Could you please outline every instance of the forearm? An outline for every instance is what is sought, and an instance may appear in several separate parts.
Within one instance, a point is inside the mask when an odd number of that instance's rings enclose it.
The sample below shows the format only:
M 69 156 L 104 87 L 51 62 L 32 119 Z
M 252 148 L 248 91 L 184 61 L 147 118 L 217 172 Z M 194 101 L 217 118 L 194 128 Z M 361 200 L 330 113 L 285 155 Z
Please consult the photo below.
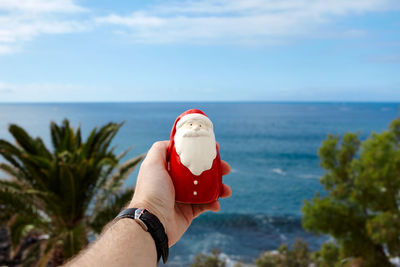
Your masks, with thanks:
M 157 266 L 157 254 L 154 240 L 149 233 L 144 231 L 138 223 L 131 219 L 126 218 L 119 220 L 108 228 L 97 241 L 93 244 L 84 252 L 74 260 L 67 264 L 67 266 L 123 266 Z

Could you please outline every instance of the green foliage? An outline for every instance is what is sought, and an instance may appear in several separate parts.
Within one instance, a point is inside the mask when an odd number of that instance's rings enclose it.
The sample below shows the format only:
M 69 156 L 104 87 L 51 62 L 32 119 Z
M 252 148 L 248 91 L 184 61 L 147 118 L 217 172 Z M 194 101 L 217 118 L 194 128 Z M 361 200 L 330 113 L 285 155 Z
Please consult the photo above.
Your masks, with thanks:
M 16 125 L 10 125 L 9 130 L 15 140 L 15 145 L 0 138 L 0 155 L 7 161 L 0 164 L 0 168 L 8 177 L 0 181 L 0 225 L 7 225 L 14 250 L 34 231 L 46 238 L 40 238 L 40 246 L 33 246 L 23 255 L 30 255 L 36 251 L 41 258 L 40 265 L 44 266 L 49 262 L 57 263 L 60 259 L 55 259 L 55 255 L 62 259 L 66 259 L 76 254 L 88 243 L 88 236 L 100 233 L 103 226 L 111 220 L 129 200 L 133 193 L 133 188 L 122 189 L 123 182 L 139 163 L 143 157 L 142 155 L 120 165 L 120 161 L 127 151 L 117 157 L 114 152 L 115 147 L 111 147 L 111 143 L 122 124 L 109 123 L 98 129 L 93 129 L 85 141 L 82 140 L 80 126 L 75 130 L 71 127 L 68 120 L 64 120 L 61 126 L 52 122 L 50 127 L 53 150 L 48 149 L 40 137 L 33 138 L 22 128 Z
M 322 177 L 321 182 L 328 193 L 323 196 L 318 194 L 310 201 L 306 201 L 302 209 L 303 213 L 303 227 L 316 233 L 328 234 L 335 238 L 340 249 L 335 249 L 330 245 L 322 248 L 319 254 L 314 255 L 317 259 L 321 259 L 325 262 L 323 266 L 330 266 L 337 258 L 344 262 L 352 262 L 361 266 L 391 266 L 388 258 L 400 256 L 400 213 L 399 209 L 400 193 L 400 119 L 396 119 L 391 123 L 389 131 L 385 131 L 379 134 L 374 133 L 366 140 L 361 143 L 357 134 L 349 133 L 345 134 L 341 140 L 338 136 L 329 135 L 320 148 L 319 153 L 322 167 L 326 170 L 326 174 Z
M 339 262 L 339 248 L 334 244 L 329 242 L 322 245 L 321 250 L 316 252 L 312 253 L 311 257 L 312 261 L 316 267 L 339 267 L 343 265 Z
M 301 241 L 302 240 L 298 240 L 293 244 L 293 248 L 291 249 L 286 245 L 281 245 L 278 249 L 278 251 L 272 252 L 271 251 L 263 253 L 259 258 L 255 260 L 256 267 L 307 267 L 311 264 L 310 253 L 308 247 L 306 243 Z
M 211 255 L 201 254 L 197 255 L 194 259 L 193 264 L 192 262 L 191 267 L 225 267 L 226 264 L 225 261 L 221 260 L 219 257 L 220 251 L 216 249 L 214 249 L 211 251 Z

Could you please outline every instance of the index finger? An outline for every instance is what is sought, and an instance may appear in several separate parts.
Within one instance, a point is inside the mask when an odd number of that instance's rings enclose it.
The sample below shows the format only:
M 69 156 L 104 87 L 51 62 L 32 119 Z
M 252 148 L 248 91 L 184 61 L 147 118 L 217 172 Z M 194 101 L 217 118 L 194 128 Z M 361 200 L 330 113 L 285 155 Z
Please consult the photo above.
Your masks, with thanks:
M 226 175 L 230 173 L 231 168 L 229 164 L 226 161 L 222 160 L 221 159 L 222 175 Z

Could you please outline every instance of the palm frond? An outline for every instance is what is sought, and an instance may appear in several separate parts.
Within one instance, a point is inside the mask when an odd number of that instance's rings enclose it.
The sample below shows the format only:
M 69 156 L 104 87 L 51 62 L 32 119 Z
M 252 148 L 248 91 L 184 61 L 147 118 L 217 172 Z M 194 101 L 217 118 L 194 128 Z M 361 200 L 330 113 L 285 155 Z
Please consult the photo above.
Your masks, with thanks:
M 144 157 L 146 155 L 142 154 L 132 159 L 130 159 L 126 161 L 119 167 L 117 172 L 109 179 L 107 184 L 106 184 L 104 189 L 112 193 L 114 190 L 118 190 L 126 179 L 135 169 L 140 162 Z
M 19 244 L 23 236 L 24 237 L 31 230 L 32 230 L 33 225 L 31 224 L 32 222 L 31 218 L 25 216 L 17 215 L 14 219 L 10 224 L 9 226 L 11 243 L 14 248 Z
M 116 192 L 121 189 L 122 184 L 129 176 L 134 170 L 140 162 L 144 157 L 146 155 L 142 154 L 121 164 L 117 171 L 111 176 L 111 178 L 105 179 L 103 180 L 107 182 L 99 187 L 99 192 L 97 193 L 97 197 L 95 202 L 94 211 L 95 212 L 101 207 L 103 202 L 105 201 Z M 106 177 L 110 177 L 109 175 Z
M 0 155 L 1 155 L 12 165 L 16 168 L 22 171 L 25 175 L 27 174 L 24 169 L 20 160 L 22 153 L 19 148 L 18 148 L 12 144 L 7 141 L 0 139 Z
M 127 149 L 121 153 L 117 156 L 117 159 L 120 160 L 128 154 L 135 146 L 133 145 L 131 146 Z
M 25 253 L 23 260 L 22 267 L 26 267 L 35 266 L 35 264 L 39 261 L 41 252 L 41 246 L 40 242 L 36 242 L 29 247 Z
M 61 130 L 59 126 L 54 122 L 52 121 L 50 126 L 51 138 L 53 147 L 57 150 L 55 151 L 58 152 L 57 149 L 58 148 L 60 147 L 61 139 Z
M 120 164 L 121 159 L 127 155 L 131 148 L 118 155 L 114 154 L 116 146 L 111 147 L 112 142 L 123 123 L 110 123 L 92 130 L 86 139 L 82 140 L 80 125 L 74 130 L 69 121 L 65 119 L 60 125 L 51 121 L 50 128 L 52 149 L 48 149 L 40 137 L 33 138 L 23 129 L 15 124 L 11 125 L 9 129 L 15 140 L 16 144 L 0 139 L 0 154 L 7 161 L 0 164 L 0 170 L 9 176 L 4 180 L 0 180 L 0 223 L 8 225 L 11 231 L 14 246 L 23 243 L 29 231 L 33 229 L 48 236 L 49 240 L 41 241 L 41 248 L 38 252 L 37 246 L 33 246 L 20 257 L 32 257 L 29 262 L 43 266 L 54 263 L 74 255 L 88 243 L 88 233 L 100 232 L 102 227 L 112 219 L 121 208 L 128 203 L 133 194 L 133 188 L 121 190 L 123 183 L 141 161 L 144 154 Z M 34 253 L 39 253 L 42 260 L 38 263 Z
M 40 154 L 40 150 L 36 142 L 24 129 L 17 125 L 13 124 L 12 123 L 9 127 L 9 132 L 11 133 L 18 144 L 24 151 L 30 154 L 36 155 Z
M 23 189 L 21 185 L 13 181 L 4 180 L 0 180 L 0 188 L 4 189 L 2 190 L 6 189 L 10 192 L 21 192 Z
M 57 243 L 58 238 L 51 238 L 44 242 L 43 247 L 44 247 L 41 252 L 42 257 L 41 255 L 39 262 L 38 261 L 37 266 L 42 267 L 46 266 L 50 260 L 53 254 L 53 252 L 55 248 L 55 243 Z
M 64 248 L 65 258 L 69 258 L 77 254 L 87 243 L 87 233 L 86 228 L 83 224 L 79 224 L 72 229 L 67 231 L 65 236 L 64 243 Z
M 9 179 L 17 180 L 20 183 L 24 184 L 25 182 L 24 176 L 22 172 L 17 168 L 15 168 L 15 167 L 5 163 L 0 163 L 0 170 L 9 175 Z
M 44 157 L 48 159 L 52 159 L 53 157 L 52 153 L 48 150 L 43 141 L 40 137 L 37 137 L 35 140 L 37 144 L 39 150 L 40 156 Z
M 121 209 L 125 207 L 129 202 L 131 200 L 134 193 L 134 188 L 132 187 L 124 190 L 121 190 L 113 194 L 105 201 L 102 204 L 92 215 L 89 224 L 95 233 L 99 234 L 107 223 L 113 220 L 118 213 L 119 213 Z
M 33 207 L 32 203 L 32 199 L 25 194 L 20 192 L 16 192 L 7 188 L 2 188 L 0 191 L 0 224 L 3 224 L 9 220 L 13 216 L 16 214 L 22 214 L 27 217 L 35 218 L 39 216 L 35 209 Z

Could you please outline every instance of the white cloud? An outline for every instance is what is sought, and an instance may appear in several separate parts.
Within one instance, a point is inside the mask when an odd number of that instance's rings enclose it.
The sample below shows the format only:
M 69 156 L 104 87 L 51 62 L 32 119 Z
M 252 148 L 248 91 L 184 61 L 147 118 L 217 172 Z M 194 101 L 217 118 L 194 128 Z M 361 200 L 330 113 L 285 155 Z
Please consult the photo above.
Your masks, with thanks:
M 110 24 L 124 28 L 124 35 L 128 35 L 134 42 L 155 43 L 182 42 L 208 43 L 218 42 L 241 43 L 246 42 L 265 43 L 276 42 L 287 36 L 305 36 L 323 31 L 323 26 L 328 25 L 340 17 L 363 14 L 369 12 L 377 12 L 400 7 L 400 3 L 395 0 L 337 0 L 333 1 L 319 0 L 204 0 L 198 1 L 186 0 L 187 1 L 164 2 L 146 9 L 136 11 L 128 15 L 113 14 L 95 19 L 98 24 Z M 347 29 L 343 32 L 343 36 L 360 36 L 364 31 L 360 29 Z
M 75 16 L 87 11 L 85 8 L 77 5 L 71 0 L 21 0 L 17 1 L 13 0 L 0 0 L 0 54 L 8 54 L 19 50 L 23 43 L 32 39 L 42 34 L 55 34 L 76 32 L 85 30 L 86 26 L 74 19 Z
M 115 13 L 93 19 L 94 13 L 76 3 L 77 0 L 0 0 L 0 55 L 14 53 L 22 50 L 25 43 L 45 34 L 60 34 L 78 32 L 92 29 L 93 25 L 100 27 L 104 25 L 110 25 L 115 28 L 113 32 L 122 35 L 135 42 L 144 43 L 195 43 L 199 44 L 220 43 L 271 44 L 281 44 L 288 37 L 294 38 L 307 36 L 328 35 L 358 38 L 368 34 L 364 29 L 350 28 L 331 30 L 327 26 L 344 16 L 352 16 L 366 13 L 397 9 L 400 7 L 400 0 L 279 0 L 204 0 L 157 1 L 158 4 L 151 5 L 124 15 Z
M 63 12 L 61 13 L 70 12 L 78 12 L 85 11 L 85 9 L 75 4 L 70 0 L 17 0 L 19 1 L 13 0 L 0 0 L 0 10 L 16 11 L 20 11 L 32 13 L 55 12 Z
M 0 55 L 5 54 L 10 54 L 18 50 L 17 49 L 16 47 L 11 47 L 7 45 L 1 45 L 0 43 Z
M 156 17 L 148 16 L 139 12 L 135 12 L 132 16 L 124 17 L 116 15 L 113 14 L 106 17 L 101 17 L 94 19 L 99 23 L 106 23 L 129 26 L 160 26 L 164 23 L 164 19 Z

